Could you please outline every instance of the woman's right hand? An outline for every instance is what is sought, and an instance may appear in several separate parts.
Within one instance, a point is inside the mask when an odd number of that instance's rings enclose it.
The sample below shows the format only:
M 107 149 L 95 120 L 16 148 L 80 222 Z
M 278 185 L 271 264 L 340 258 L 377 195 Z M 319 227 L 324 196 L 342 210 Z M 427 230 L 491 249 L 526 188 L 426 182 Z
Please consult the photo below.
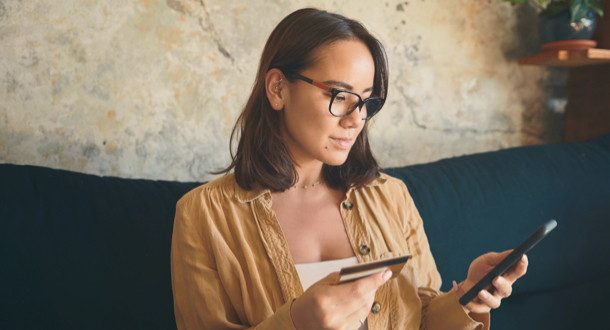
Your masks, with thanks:
M 388 270 L 384 273 L 379 273 L 351 282 L 335 285 L 338 273 L 332 273 L 314 284 L 300 297 L 293 302 L 291 308 L 291 317 L 297 330 L 319 329 L 346 330 L 354 330 L 359 328 L 369 313 L 374 301 L 376 290 L 391 278 L 392 272 Z

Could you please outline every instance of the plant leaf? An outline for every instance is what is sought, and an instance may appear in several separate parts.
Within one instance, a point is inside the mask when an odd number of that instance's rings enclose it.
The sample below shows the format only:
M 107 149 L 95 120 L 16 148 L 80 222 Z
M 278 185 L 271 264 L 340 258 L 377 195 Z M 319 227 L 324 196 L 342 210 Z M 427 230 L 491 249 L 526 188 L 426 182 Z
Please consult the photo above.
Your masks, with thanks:
M 598 14 L 601 17 L 603 17 L 604 13 L 603 8 L 603 4 L 602 6 L 601 0 L 589 0 L 588 3 L 589 6 L 591 10 Z
M 502 0 L 505 2 L 510 2 L 514 7 L 514 5 L 524 3 L 528 1 L 526 0 Z
M 574 23 L 578 21 L 582 18 L 586 16 L 589 9 L 588 4 L 585 0 L 571 0 L 570 3 L 571 20 L 570 23 Z
M 550 18 L 560 14 L 564 12 L 565 11 L 569 11 L 570 7 L 563 1 L 560 2 L 554 1 L 550 3 L 549 4 L 545 10 L 541 11 L 539 15 L 542 17 Z

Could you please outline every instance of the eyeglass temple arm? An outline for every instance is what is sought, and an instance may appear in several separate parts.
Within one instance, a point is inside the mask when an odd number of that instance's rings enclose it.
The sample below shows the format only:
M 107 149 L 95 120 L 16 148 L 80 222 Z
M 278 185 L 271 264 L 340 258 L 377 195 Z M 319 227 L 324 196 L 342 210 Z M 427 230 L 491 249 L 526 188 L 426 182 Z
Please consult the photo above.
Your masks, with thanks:
M 317 87 L 332 93 L 336 89 L 329 86 L 320 82 L 315 81 L 309 78 L 303 76 L 297 73 L 293 74 L 301 80 L 302 80 Z M 379 97 L 379 96 L 373 93 L 372 95 L 371 93 L 371 97 Z
M 313 80 L 309 78 L 303 76 L 297 73 L 294 74 L 294 75 L 301 80 L 313 85 L 324 90 L 332 93 L 335 89 L 327 85 Z

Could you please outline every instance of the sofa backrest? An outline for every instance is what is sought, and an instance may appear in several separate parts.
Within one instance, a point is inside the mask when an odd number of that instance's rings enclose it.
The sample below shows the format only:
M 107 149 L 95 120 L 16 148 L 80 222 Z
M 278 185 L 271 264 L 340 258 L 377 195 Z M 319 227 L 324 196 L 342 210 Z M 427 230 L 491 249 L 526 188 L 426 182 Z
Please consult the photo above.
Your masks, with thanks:
M 170 271 L 170 251 L 175 205 L 179 198 L 198 184 L 102 177 L 40 167 L 3 164 L 0 168 L 0 294 L 0 329 L 175 329 Z
M 514 248 L 550 218 L 558 221 L 558 227 L 528 253 L 530 264 L 527 275 L 514 286 L 513 296 L 497 312 L 506 314 L 511 309 L 505 305 L 526 304 L 518 297 L 534 293 L 557 292 L 557 300 L 563 305 L 547 309 L 554 315 L 543 315 L 540 319 L 546 318 L 543 329 L 571 329 L 570 323 L 586 318 L 578 313 L 599 309 L 602 305 L 610 308 L 606 295 L 610 293 L 607 284 L 599 285 L 610 278 L 610 133 L 587 141 L 567 144 L 529 146 L 453 158 L 427 164 L 388 169 L 387 173 L 403 180 L 408 187 L 421 214 L 432 252 L 444 282 L 442 290 L 450 290 L 452 280 L 461 281 L 466 277 L 469 264 L 474 258 L 488 251 L 498 252 Z M 528 320 L 527 314 L 540 313 L 540 306 L 533 304 L 521 312 L 514 311 L 514 318 Z M 546 304 L 553 304 L 553 298 L 540 301 Z M 531 327 L 513 327 L 508 329 L 527 329 Z M 568 289 L 575 292 L 559 294 Z M 587 328 L 574 325 L 575 330 Z M 494 321 L 494 330 L 499 324 Z M 559 327 L 552 327 L 554 321 Z
M 39 329 L 175 329 L 170 273 L 170 250 L 175 204 L 182 195 L 200 184 L 101 177 L 40 167 L 0 164 L 0 328 Z M 405 181 L 422 216 L 433 254 L 444 281 L 443 290 L 449 290 L 451 280 L 464 280 L 470 260 L 483 253 L 513 248 L 544 222 L 552 218 L 558 221 L 558 228 L 530 252 L 530 272 L 515 286 L 514 294 L 492 318 L 495 330 L 541 328 L 540 324 L 555 326 L 582 317 L 574 308 L 583 305 L 581 297 L 548 310 L 566 315 L 555 316 L 555 323 L 547 321 L 541 304 L 548 304 L 550 299 L 576 297 L 560 290 L 575 285 L 578 292 L 597 287 L 598 280 L 605 283 L 594 292 L 585 291 L 591 308 L 597 296 L 609 294 L 606 283 L 610 273 L 610 242 L 610 134 L 599 138 L 579 143 L 525 147 L 448 159 L 433 163 L 390 169 L 386 172 Z M 541 292 L 558 292 L 539 302 L 518 298 Z M 529 326 L 514 327 L 517 318 Z M 525 316 L 539 315 L 539 324 Z M 606 300 L 598 306 L 609 307 Z M 577 287 L 581 282 L 590 286 Z

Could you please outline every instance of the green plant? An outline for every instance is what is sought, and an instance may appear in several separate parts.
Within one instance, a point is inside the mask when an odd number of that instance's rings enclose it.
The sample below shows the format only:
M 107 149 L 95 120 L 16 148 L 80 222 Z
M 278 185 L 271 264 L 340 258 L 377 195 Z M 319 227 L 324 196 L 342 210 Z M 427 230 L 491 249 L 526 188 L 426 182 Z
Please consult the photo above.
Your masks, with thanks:
M 603 18 L 603 11 L 602 0 L 504 0 L 502 1 L 509 2 L 513 5 L 527 2 L 541 10 L 540 16 L 547 17 L 553 17 L 565 11 L 569 11 L 571 16 L 571 23 L 574 23 L 586 16 L 589 11 L 593 11 Z

